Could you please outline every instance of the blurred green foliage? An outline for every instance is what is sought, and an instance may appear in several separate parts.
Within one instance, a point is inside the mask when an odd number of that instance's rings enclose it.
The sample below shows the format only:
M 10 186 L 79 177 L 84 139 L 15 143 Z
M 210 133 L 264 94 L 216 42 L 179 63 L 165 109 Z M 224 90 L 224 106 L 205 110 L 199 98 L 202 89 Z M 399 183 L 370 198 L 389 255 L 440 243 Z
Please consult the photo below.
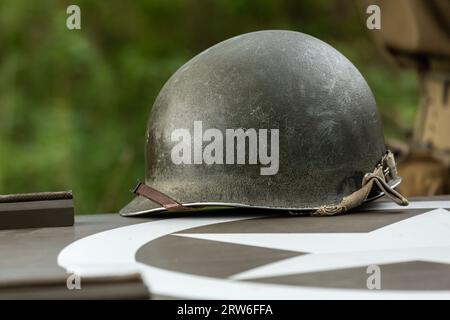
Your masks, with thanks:
M 406 131 L 411 128 L 417 102 L 417 81 L 413 71 L 400 72 L 384 64 L 369 37 L 360 9 L 355 2 L 344 0 L 291 0 L 279 1 L 215 0 L 71 1 L 42 0 L 37 2 L 23 0 L 1 0 L 0 5 L 0 193 L 29 192 L 74 189 L 77 213 L 115 212 L 131 198 L 129 189 L 144 172 L 144 136 L 147 119 L 152 103 L 167 78 L 186 61 L 209 46 L 238 34 L 265 29 L 287 29 L 305 32 L 327 41 L 347 56 L 363 73 L 376 96 L 384 121 L 387 135 L 403 139 Z M 78 4 L 81 8 L 82 30 L 67 30 L 66 25 L 66 7 L 71 4 Z

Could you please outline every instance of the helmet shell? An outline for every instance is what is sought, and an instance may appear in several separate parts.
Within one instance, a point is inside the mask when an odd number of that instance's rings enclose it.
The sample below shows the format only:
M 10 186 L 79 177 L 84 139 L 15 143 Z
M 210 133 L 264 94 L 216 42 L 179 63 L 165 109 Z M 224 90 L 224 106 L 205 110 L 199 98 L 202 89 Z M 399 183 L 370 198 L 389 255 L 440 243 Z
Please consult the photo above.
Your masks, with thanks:
M 314 209 L 325 204 L 333 204 L 360 188 L 363 174 L 371 172 L 386 152 L 382 127 L 373 94 L 361 74 L 349 60 L 331 46 L 316 38 L 299 32 L 274 30 L 249 33 L 226 40 L 204 51 L 183 65 L 165 84 L 154 103 L 148 123 L 146 145 L 146 162 L 145 183 L 188 206 L 219 205 L 295 210 Z M 261 164 L 174 164 L 170 155 L 176 142 L 170 138 L 175 129 L 186 128 L 194 138 L 194 121 L 201 121 L 203 130 L 214 128 L 225 133 L 226 129 L 279 129 L 279 166 L 276 174 L 261 175 Z M 164 209 L 139 195 L 120 212 L 127 215 Z

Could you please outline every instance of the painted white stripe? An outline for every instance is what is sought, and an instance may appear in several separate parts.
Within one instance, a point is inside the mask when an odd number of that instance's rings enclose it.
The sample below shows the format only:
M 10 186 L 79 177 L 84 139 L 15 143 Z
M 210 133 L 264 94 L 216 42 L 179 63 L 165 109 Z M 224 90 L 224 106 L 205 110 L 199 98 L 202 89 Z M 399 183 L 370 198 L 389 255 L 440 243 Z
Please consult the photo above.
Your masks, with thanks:
M 435 209 L 439 208 L 450 209 L 450 201 L 412 201 L 409 205 L 404 207 L 400 206 L 395 203 L 391 202 L 375 202 L 369 203 L 361 207 L 362 211 L 371 210 L 394 210 L 417 209 Z

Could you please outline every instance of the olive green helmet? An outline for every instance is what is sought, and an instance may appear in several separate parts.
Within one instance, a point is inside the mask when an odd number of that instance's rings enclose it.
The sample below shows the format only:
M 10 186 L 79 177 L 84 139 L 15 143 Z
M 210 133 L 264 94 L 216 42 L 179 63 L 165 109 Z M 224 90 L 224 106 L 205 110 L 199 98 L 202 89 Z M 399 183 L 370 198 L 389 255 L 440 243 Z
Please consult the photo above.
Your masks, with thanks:
M 303 33 L 287 31 L 260 31 L 231 38 L 204 51 L 183 65 L 165 84 L 154 103 L 148 123 L 146 142 L 146 162 L 145 183 L 141 183 L 133 190 L 138 196 L 120 211 L 122 215 L 129 216 L 164 210 L 179 211 L 202 207 L 244 207 L 287 210 L 293 212 L 311 212 L 321 215 L 341 213 L 384 194 L 388 195 L 399 204 L 406 205 L 408 201 L 392 189 L 400 183 L 392 154 L 386 150 L 381 122 L 373 95 L 365 80 L 352 63 L 330 45 Z

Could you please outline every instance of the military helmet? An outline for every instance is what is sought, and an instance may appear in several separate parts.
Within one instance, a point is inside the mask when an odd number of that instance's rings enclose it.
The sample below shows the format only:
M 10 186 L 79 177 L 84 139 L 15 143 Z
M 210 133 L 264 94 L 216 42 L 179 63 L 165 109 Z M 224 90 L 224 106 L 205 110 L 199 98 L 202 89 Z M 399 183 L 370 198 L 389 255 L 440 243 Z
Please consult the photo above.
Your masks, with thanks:
M 244 207 L 286 210 L 292 212 L 310 212 L 321 215 L 342 213 L 367 201 L 386 194 L 399 204 L 406 205 L 408 201 L 393 189 L 401 182 L 396 172 L 393 156 L 385 147 L 382 126 L 373 95 L 365 80 L 352 63 L 331 46 L 316 38 L 299 32 L 273 30 L 249 33 L 226 40 L 200 53 L 185 64 L 167 81 L 154 102 L 148 122 L 146 137 L 145 183 L 139 183 L 133 191 L 138 195 L 120 211 L 122 215 L 128 216 L 164 210 L 179 211 L 204 207 Z

